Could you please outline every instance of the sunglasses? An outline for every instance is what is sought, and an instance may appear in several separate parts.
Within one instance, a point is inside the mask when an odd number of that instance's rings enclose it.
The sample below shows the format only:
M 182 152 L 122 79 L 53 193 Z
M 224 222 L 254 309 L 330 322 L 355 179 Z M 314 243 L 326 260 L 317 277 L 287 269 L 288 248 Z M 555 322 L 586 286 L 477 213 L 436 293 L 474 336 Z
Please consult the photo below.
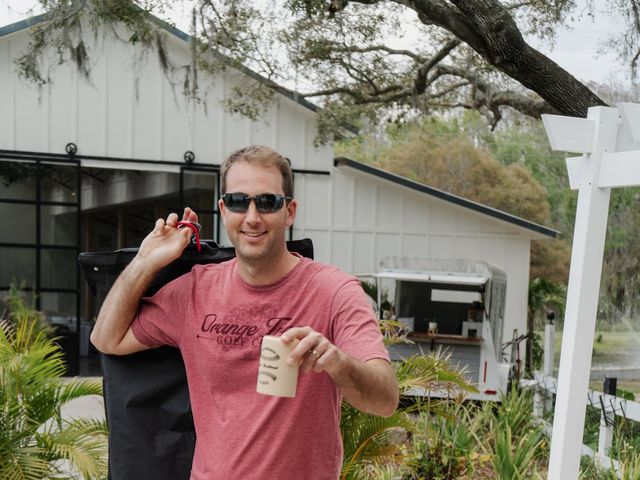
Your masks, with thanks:
M 285 202 L 292 199 L 292 197 L 278 194 L 272 194 L 268 193 L 251 196 L 244 193 L 228 193 L 221 196 L 225 207 L 229 210 L 236 213 L 246 213 L 252 200 L 254 201 L 257 211 L 261 213 L 273 213 L 278 211 L 284 206 Z

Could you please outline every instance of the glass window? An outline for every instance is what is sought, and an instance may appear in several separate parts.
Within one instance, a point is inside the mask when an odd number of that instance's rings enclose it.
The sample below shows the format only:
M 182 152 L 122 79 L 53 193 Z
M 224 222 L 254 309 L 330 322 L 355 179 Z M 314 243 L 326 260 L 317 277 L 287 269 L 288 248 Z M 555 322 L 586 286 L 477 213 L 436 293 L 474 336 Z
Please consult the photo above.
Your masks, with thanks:
M 60 325 L 66 327 L 69 331 L 73 332 L 77 330 L 76 321 L 76 301 L 77 295 L 73 293 L 42 292 L 40 296 L 40 308 L 47 322 L 56 325 Z
M 153 230 L 156 219 L 154 215 L 155 206 L 147 204 L 141 205 L 130 206 L 126 208 L 126 232 L 125 247 L 138 247 L 144 238 Z M 171 212 L 165 214 L 161 215 L 164 219 Z
M 77 258 L 77 254 L 75 250 L 41 249 L 41 288 L 66 289 L 73 289 L 77 288 L 76 272 Z
M 184 206 L 189 206 L 199 215 L 199 222 L 202 226 L 201 237 L 207 239 L 214 239 L 214 217 L 213 213 L 217 203 L 216 186 L 217 176 L 215 173 L 203 172 L 191 172 L 185 171 L 183 181 L 183 192 Z
M 35 200 L 35 164 L 28 162 L 20 162 L 4 160 L 0 160 L 0 199 L 8 199 Z
M 19 285 L 24 282 L 27 287 L 31 288 L 35 287 L 36 273 L 36 253 L 35 249 L 27 248 L 0 247 L 0 281 L 0 287 L 5 288 L 15 281 Z
M 77 208 L 74 206 L 55 206 L 43 205 L 41 208 L 41 243 L 46 245 L 75 246 L 77 243 Z
M 36 244 L 36 205 L 29 205 L 2 203 L 0 199 L 0 218 L 11 219 L 10 228 L 8 225 L 0 229 L 0 243 L 9 243 L 32 244 Z
M 77 202 L 77 178 L 78 172 L 77 167 L 58 164 L 42 164 L 41 169 L 43 173 L 41 184 L 41 201 L 64 202 Z

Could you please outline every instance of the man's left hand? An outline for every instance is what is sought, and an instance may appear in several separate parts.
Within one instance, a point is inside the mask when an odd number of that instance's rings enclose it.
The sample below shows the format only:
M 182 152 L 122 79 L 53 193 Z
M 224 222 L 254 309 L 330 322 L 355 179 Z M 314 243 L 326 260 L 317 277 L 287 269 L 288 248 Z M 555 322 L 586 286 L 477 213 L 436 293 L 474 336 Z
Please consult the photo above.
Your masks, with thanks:
M 309 327 L 295 327 L 282 334 L 281 339 L 288 344 L 296 339 L 299 340 L 286 361 L 291 365 L 299 365 L 303 372 L 326 372 L 341 390 L 346 400 L 354 407 L 364 412 L 384 416 L 391 416 L 398 405 L 398 385 L 393 367 L 384 359 L 376 358 L 363 362 L 352 357 L 341 350 L 320 333 Z
M 318 373 L 325 371 L 330 374 L 334 374 L 338 373 L 343 354 L 339 348 L 334 345 L 323 335 L 309 327 L 295 327 L 282 334 L 281 339 L 287 344 L 296 339 L 300 340 L 289 356 L 287 362 L 291 365 L 299 365 L 302 372 L 305 373 L 312 370 Z

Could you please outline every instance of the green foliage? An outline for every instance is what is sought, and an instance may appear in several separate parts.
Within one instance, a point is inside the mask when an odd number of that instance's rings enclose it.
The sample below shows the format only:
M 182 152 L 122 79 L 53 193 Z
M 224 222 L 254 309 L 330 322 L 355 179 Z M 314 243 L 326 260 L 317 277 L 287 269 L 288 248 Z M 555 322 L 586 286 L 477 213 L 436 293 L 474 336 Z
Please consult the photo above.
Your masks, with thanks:
M 105 422 L 87 419 L 63 419 L 61 413 L 61 407 L 73 400 L 88 395 L 102 395 L 101 382 L 72 380 L 67 382 L 61 380 L 65 368 L 61 351 L 42 331 L 38 331 L 37 322 L 28 318 L 21 318 L 15 325 L 5 321 L 0 322 L 0 478 L 8 480 L 40 480 L 54 478 L 68 478 L 68 466 L 83 475 L 86 480 L 104 478 L 106 471 L 106 427 Z
M 458 121 L 446 122 L 432 118 L 397 126 L 391 126 L 384 132 L 387 140 L 371 138 L 346 142 L 337 149 L 337 153 L 373 164 L 383 169 L 463 197 L 483 203 L 539 223 L 549 222 L 549 209 L 544 188 L 519 164 L 501 165 L 486 149 L 477 147 L 475 139 L 464 130 Z M 374 152 L 370 157 L 364 149 L 365 145 L 369 146 L 368 150 Z
M 635 396 L 633 392 L 619 388 L 618 388 L 616 392 L 616 396 L 626 400 L 634 401 L 635 400 Z M 640 438 L 640 431 L 638 431 L 639 436 Z
M 463 432 L 455 429 L 456 417 L 447 410 L 448 400 L 427 399 L 406 405 L 401 405 L 391 417 L 383 418 L 363 413 L 344 403 L 342 407 L 341 428 L 344 447 L 344 458 L 341 478 L 347 480 L 371 478 L 372 472 L 377 471 L 382 475 L 390 469 L 408 471 L 413 475 L 421 468 L 422 454 L 411 455 L 405 445 L 410 437 L 423 438 L 417 443 L 428 441 L 420 436 L 423 429 L 424 419 L 433 417 L 446 419 L 452 431 L 450 436 L 455 440 L 452 447 L 456 452 L 460 452 L 464 445 L 468 445 Z M 449 357 L 438 352 L 432 355 L 416 355 L 395 364 L 400 396 L 416 389 L 433 390 L 450 392 L 453 397 L 461 392 L 476 391 L 465 379 L 462 373 L 453 369 L 448 361 Z M 385 332 L 385 341 L 392 342 L 402 341 L 393 327 L 393 322 L 383 322 L 384 329 L 396 332 L 391 337 Z M 447 447 L 441 453 L 446 456 L 447 452 L 453 455 L 453 450 Z M 423 421 L 416 421 L 416 417 L 422 417 Z
M 404 409 L 397 410 L 392 416 L 386 418 L 365 414 L 346 404 L 342 405 L 341 427 L 344 451 L 344 456 L 341 479 L 350 480 L 361 478 L 362 473 L 371 465 L 393 462 L 401 463 L 403 458 L 401 446 L 397 440 L 398 435 L 402 436 L 413 428 L 413 423 Z
M 640 456 L 637 449 L 628 451 L 621 457 L 619 474 L 611 469 L 610 469 L 609 473 L 612 479 L 629 480 L 640 480 Z
M 5 306 L 4 310 L 0 316 L 0 321 L 5 320 L 17 326 L 21 322 L 31 321 L 36 334 L 40 332 L 50 336 L 53 332 L 52 327 L 44 321 L 41 313 L 35 307 L 35 295 L 33 295 L 30 302 L 27 301 L 24 290 L 25 286 L 24 282 L 20 284 L 14 281 L 11 284 L 4 301 Z
M 516 441 L 511 430 L 508 426 L 503 429 L 494 431 L 492 441 L 492 461 L 496 474 L 497 478 L 505 480 L 517 480 L 525 478 L 530 478 L 529 469 L 535 460 L 541 445 L 544 441 L 542 431 L 527 432 Z
M 23 162 L 14 162 L 0 161 L 0 183 L 7 187 L 15 183 L 40 176 L 41 178 L 50 175 L 55 171 L 55 167 L 51 165 L 36 164 Z
M 454 397 L 470 392 L 478 392 L 465 378 L 463 371 L 452 368 L 449 362 L 450 356 L 439 351 L 426 355 L 415 355 L 400 362 L 396 365 L 396 372 L 401 395 L 415 389 L 443 391 Z
M 15 60 L 20 76 L 40 86 L 51 82 L 50 73 L 55 65 L 67 62 L 73 63 L 80 74 L 90 81 L 93 48 L 99 44 L 99 35 L 108 31 L 124 41 L 150 48 L 157 48 L 161 64 L 165 71 L 169 66 L 166 61 L 166 53 L 161 35 L 155 22 L 148 15 L 151 10 L 161 12 L 173 2 L 169 0 L 144 0 L 140 1 L 120 0 L 97 1 L 75 0 L 40 0 L 43 9 L 48 15 L 47 19 L 33 27 L 29 45 Z M 125 38 L 121 38 L 118 33 L 118 27 L 124 27 Z
M 528 298 L 528 306 L 530 314 L 535 319 L 551 311 L 555 313 L 557 319 L 563 317 L 566 298 L 566 289 L 564 286 L 545 278 L 533 278 L 529 283 Z M 541 327 L 542 325 L 534 325 L 534 327 Z
M 538 469 L 538 462 L 544 462 L 548 445 L 541 429 L 534 421 L 531 414 L 532 410 L 532 391 L 512 388 L 508 395 L 504 396 L 501 403 L 494 407 L 488 403 L 484 405 L 478 417 L 478 421 L 481 426 L 476 433 L 478 442 L 484 441 L 494 469 L 498 478 L 510 479 L 531 478 Z
M 414 474 L 417 478 L 434 479 L 454 479 L 470 473 L 473 469 L 473 461 L 477 459 L 476 448 L 476 439 L 473 433 L 473 421 L 471 417 L 472 409 L 462 404 L 448 403 L 446 413 L 434 418 L 428 414 L 422 414 L 417 421 L 417 431 L 413 438 L 415 451 L 417 455 L 408 461 L 414 466 Z
M 531 371 L 533 372 L 541 370 L 543 366 L 544 351 L 543 342 L 543 336 L 538 332 L 535 331 L 531 333 L 531 345 L 532 343 L 531 351 Z

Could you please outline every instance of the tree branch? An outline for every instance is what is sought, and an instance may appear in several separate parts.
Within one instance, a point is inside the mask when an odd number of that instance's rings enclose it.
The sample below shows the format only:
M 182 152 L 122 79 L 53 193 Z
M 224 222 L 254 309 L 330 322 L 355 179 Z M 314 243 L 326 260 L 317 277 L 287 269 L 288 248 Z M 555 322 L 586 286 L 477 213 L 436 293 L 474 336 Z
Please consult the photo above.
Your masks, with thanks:
M 404 49 L 394 49 L 384 45 L 373 45 L 365 47 L 360 47 L 345 45 L 339 45 L 335 44 L 331 47 L 332 52 L 345 53 L 360 53 L 383 52 L 393 55 L 398 55 L 407 56 L 417 62 L 424 63 L 424 58 L 412 51 Z
M 459 39 L 451 39 L 430 59 L 419 68 L 416 74 L 416 78 L 414 82 L 414 93 L 418 95 L 422 94 L 426 90 L 427 84 L 426 78 L 431 69 L 440 62 L 454 49 L 461 43 Z
M 453 6 L 437 0 L 391 0 L 416 11 L 421 22 L 427 25 L 436 25 L 452 33 L 483 57 L 488 63 L 535 92 L 550 104 L 555 106 L 559 112 L 566 115 L 585 116 L 589 107 L 606 104 L 588 88 L 554 62 L 527 44 L 508 9 L 497 0 L 450 0 Z M 360 3 L 369 3 L 365 1 L 351 0 Z
M 543 113 L 558 113 L 558 110 L 543 100 L 539 100 L 512 90 L 495 90 L 493 86 L 467 69 L 445 65 L 438 65 L 435 72 L 441 75 L 449 75 L 465 79 L 482 95 L 480 97 L 477 92 L 474 96 L 474 101 L 483 105 L 492 110 L 497 107 L 508 106 L 517 110 L 531 117 L 537 118 Z

